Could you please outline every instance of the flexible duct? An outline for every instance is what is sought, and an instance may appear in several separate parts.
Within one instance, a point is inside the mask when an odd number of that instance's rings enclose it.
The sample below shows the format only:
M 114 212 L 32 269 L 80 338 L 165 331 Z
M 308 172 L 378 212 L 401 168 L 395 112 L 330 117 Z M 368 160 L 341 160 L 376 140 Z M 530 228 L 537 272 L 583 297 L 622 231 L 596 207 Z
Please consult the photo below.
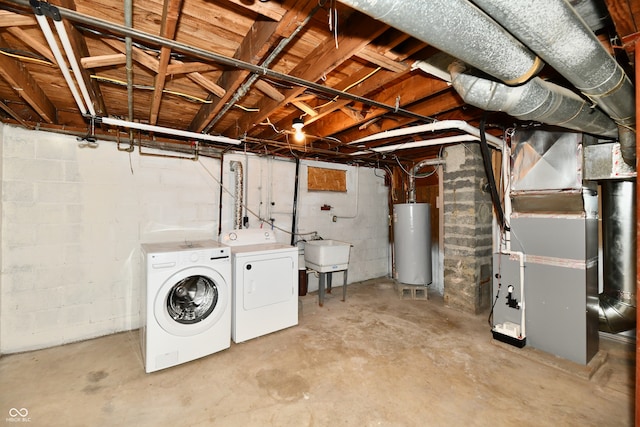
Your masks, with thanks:
M 603 224 L 603 279 L 604 289 L 600 297 L 599 317 L 600 321 L 600 330 L 608 332 L 617 333 L 635 328 L 637 307 L 636 288 L 637 263 L 636 248 L 636 183 L 632 181 L 607 181 L 602 184 L 602 194 Z
M 418 175 L 419 170 L 426 166 L 434 166 L 436 167 L 445 163 L 444 159 L 440 158 L 433 159 L 426 159 L 421 161 L 414 166 L 412 168 L 409 174 L 409 180 L 408 203 L 416 203 L 416 185 L 415 180 Z
M 230 170 L 235 173 L 235 190 L 234 213 L 234 229 L 242 229 L 242 211 L 244 195 L 244 179 L 243 166 L 241 162 L 237 161 L 230 161 Z
M 455 57 L 509 84 L 518 84 L 526 81 L 536 74 L 544 65 L 539 58 L 479 9 L 466 0 L 440 0 L 400 2 L 396 0 L 339 0 L 342 2 L 376 19 L 386 23 Z
M 594 109 L 584 100 L 569 90 L 542 80 L 537 77 L 522 85 L 513 87 L 474 75 L 460 62 L 456 61 L 449 66 L 452 80 L 452 85 L 465 102 L 488 111 L 502 111 L 521 120 L 532 120 L 607 137 L 615 137 L 617 133 L 617 126 L 611 119 L 598 110 Z
M 575 10 L 565 0 L 538 0 L 533 8 L 528 2 L 508 0 L 471 0 L 544 60 L 603 110 L 622 127 L 633 127 L 635 118 L 634 91 L 633 85 L 621 67 L 603 46 Z M 625 162 L 635 168 L 635 139 L 627 138 L 620 140 Z

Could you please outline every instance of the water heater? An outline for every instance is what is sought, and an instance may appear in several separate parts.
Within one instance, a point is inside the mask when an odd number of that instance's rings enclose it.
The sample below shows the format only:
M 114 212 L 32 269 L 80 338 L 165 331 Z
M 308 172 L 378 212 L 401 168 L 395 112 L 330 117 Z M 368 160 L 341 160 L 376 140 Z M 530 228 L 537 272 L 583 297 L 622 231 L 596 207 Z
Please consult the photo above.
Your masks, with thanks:
M 432 281 L 431 244 L 430 203 L 405 203 L 393 205 L 393 217 L 396 278 L 400 283 L 415 285 L 429 285 Z

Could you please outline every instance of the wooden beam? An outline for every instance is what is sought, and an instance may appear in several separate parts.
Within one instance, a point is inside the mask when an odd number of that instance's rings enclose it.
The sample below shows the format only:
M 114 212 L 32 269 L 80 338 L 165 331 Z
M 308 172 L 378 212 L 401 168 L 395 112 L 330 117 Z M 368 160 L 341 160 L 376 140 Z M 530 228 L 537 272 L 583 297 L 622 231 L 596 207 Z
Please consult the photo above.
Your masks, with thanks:
M 54 64 L 58 64 L 55 58 L 48 45 L 43 44 L 37 39 L 33 37 L 19 27 L 8 27 L 7 30 L 13 36 L 20 40 L 26 45 L 32 48 L 47 59 Z
M 402 79 L 397 83 L 388 87 L 373 98 L 376 101 L 390 105 L 394 105 L 397 100 L 399 107 L 404 107 L 412 104 L 425 98 L 432 99 L 442 93 L 450 90 L 449 85 L 445 82 L 438 79 L 434 79 L 420 75 L 416 75 L 409 78 Z M 368 108 L 363 116 L 363 120 L 354 122 L 343 116 L 331 116 L 324 119 L 320 125 L 316 124 L 314 126 L 308 125 L 306 127 L 308 132 L 312 134 L 324 137 L 334 135 L 361 123 L 383 115 L 390 111 L 380 108 L 369 108 L 362 105 L 358 108 Z M 440 111 L 437 109 L 429 109 L 426 115 L 430 115 Z M 416 111 L 415 106 L 412 105 L 411 111 L 425 116 L 424 111 L 420 112 Z M 455 105 L 461 105 L 461 101 L 458 96 Z M 432 100 L 435 106 L 439 104 Z M 446 109 L 451 109 L 448 105 Z
M 161 49 L 158 70 L 155 78 L 154 91 L 150 108 L 150 112 L 149 123 L 154 126 L 157 122 L 163 93 L 166 82 L 166 75 L 170 59 L 171 49 L 163 46 Z M 169 39 L 174 39 L 181 8 L 183 0 L 164 0 L 163 12 L 160 36 Z
M 34 16 L 24 15 L 4 10 L 0 10 L 0 27 L 29 26 L 36 26 L 37 22 Z
M 304 102 L 296 100 L 291 100 L 290 103 L 305 113 L 312 117 L 314 117 L 318 115 L 318 113 L 310 106 Z
M 4 102 L 0 101 L 0 109 L 4 110 L 4 111 L 26 128 L 27 128 L 29 129 L 33 127 L 31 126 L 24 121 L 17 113 L 6 104 Z
M 218 85 L 225 90 L 225 94 L 217 100 L 210 104 L 204 104 L 195 116 L 190 124 L 189 129 L 196 132 L 201 132 L 231 98 L 233 94 L 249 74 L 249 72 L 242 70 L 232 70 L 230 71 L 225 71 L 217 82 Z M 256 64 L 268 50 L 269 46 L 268 42 L 279 24 L 274 22 L 256 21 L 234 55 L 235 58 Z M 254 50 L 256 46 L 263 46 L 265 50 L 257 52 Z
M 365 15 L 355 14 L 342 26 L 343 30 L 338 38 L 337 47 L 332 35 L 317 47 L 292 70 L 288 74 L 295 76 L 308 81 L 316 81 L 333 70 L 356 53 L 360 51 L 372 40 L 385 31 L 389 27 Z M 254 127 L 264 120 L 280 107 L 280 103 L 270 99 L 264 98 L 258 104 L 258 113 L 244 115 L 239 122 L 237 128 L 240 134 L 245 133 L 255 133 Z M 302 87 L 296 87 L 285 91 L 285 102 L 292 100 L 306 89 Z M 227 132 L 231 132 L 230 128 Z
M 207 78 L 201 74 L 197 72 L 187 73 L 187 77 L 194 82 L 204 88 L 218 97 L 223 97 L 226 93 L 225 89 L 216 84 L 212 80 Z
M 117 65 L 121 65 L 126 63 L 126 56 L 121 53 L 116 54 L 103 55 L 88 57 L 81 58 L 80 62 L 82 66 L 86 69 L 90 69 L 110 66 Z
M 157 74 L 159 67 L 158 60 L 154 58 L 148 54 L 143 50 L 134 46 L 132 49 L 132 59 L 140 65 Z M 112 47 L 112 48 L 125 54 L 126 50 L 124 42 L 116 40 L 110 39 L 102 39 L 102 42 Z
M 167 66 L 166 75 L 173 75 L 206 72 L 215 70 L 219 68 L 214 65 L 204 63 L 196 62 L 183 63 L 183 62 L 176 60 L 172 60 L 170 64 Z
M 259 64 L 275 44 L 281 37 L 287 37 L 296 29 L 299 24 L 317 4 L 317 0 L 286 0 L 281 4 L 287 11 L 278 22 L 258 20 L 254 23 L 236 51 L 233 58 L 254 64 Z M 193 119 L 189 127 L 191 131 L 200 132 L 206 128 L 229 100 L 247 77 L 250 72 L 243 70 L 232 70 L 223 72 L 217 84 L 226 90 L 226 95 L 209 104 L 204 104 Z M 275 2 L 263 3 L 270 4 Z
M 366 47 L 354 55 L 362 59 L 370 62 L 377 65 L 390 71 L 401 73 L 409 69 L 408 65 L 401 62 L 397 62 L 377 52 L 373 48 Z
M 21 62 L 4 55 L 0 55 L 0 75 L 11 85 L 18 95 L 22 98 L 48 123 L 56 123 L 56 109 L 52 103 L 27 69 Z M 5 40 L 0 34 L 0 48 L 11 48 Z
M 280 102 L 284 101 L 284 95 L 279 91 L 275 87 L 263 80 L 258 79 L 254 84 L 254 87 L 264 93 L 264 94 L 277 101 Z
M 269 18 L 275 21 L 280 21 L 287 12 L 287 10 L 284 5 L 280 5 L 279 2 L 266 2 L 258 1 L 236 0 L 226 0 L 229 2 L 241 7 Z

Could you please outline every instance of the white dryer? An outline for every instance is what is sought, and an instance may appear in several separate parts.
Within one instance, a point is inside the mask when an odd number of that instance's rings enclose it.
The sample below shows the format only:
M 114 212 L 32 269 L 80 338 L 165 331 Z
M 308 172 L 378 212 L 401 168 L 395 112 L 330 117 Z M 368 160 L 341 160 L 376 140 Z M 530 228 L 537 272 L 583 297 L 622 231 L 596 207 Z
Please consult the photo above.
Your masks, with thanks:
M 233 277 L 231 335 L 233 341 L 237 343 L 278 331 L 298 324 L 298 247 L 276 242 L 273 232 L 265 229 L 238 229 L 221 236 L 221 243 L 231 246 L 233 270 Z
M 145 369 L 147 373 L 170 367 L 218 352 L 230 347 L 231 299 L 231 266 L 230 249 L 213 240 L 204 241 L 143 244 L 141 248 L 143 277 L 142 285 L 140 338 Z

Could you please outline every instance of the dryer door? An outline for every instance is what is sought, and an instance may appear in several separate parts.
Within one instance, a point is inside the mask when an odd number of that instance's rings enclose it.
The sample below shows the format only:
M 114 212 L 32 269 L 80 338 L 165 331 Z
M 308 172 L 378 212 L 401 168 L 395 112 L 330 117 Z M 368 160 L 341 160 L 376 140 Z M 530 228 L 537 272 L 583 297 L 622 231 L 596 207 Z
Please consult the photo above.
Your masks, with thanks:
M 236 280 L 236 286 L 242 286 L 235 292 L 242 292 L 242 309 L 251 310 L 290 300 L 295 291 L 297 276 L 297 268 L 294 263 L 293 255 L 283 254 L 276 254 L 272 255 L 256 255 L 235 259 L 240 268 L 236 270 L 238 276 Z M 297 262 L 297 250 L 295 256 Z
M 154 307 L 154 312 L 156 319 L 163 329 L 171 334 L 181 336 L 191 336 L 199 334 L 213 326 L 222 316 L 227 309 L 229 296 L 228 285 L 221 275 L 215 270 L 202 266 L 197 266 L 184 269 L 175 273 L 164 282 L 155 298 Z

